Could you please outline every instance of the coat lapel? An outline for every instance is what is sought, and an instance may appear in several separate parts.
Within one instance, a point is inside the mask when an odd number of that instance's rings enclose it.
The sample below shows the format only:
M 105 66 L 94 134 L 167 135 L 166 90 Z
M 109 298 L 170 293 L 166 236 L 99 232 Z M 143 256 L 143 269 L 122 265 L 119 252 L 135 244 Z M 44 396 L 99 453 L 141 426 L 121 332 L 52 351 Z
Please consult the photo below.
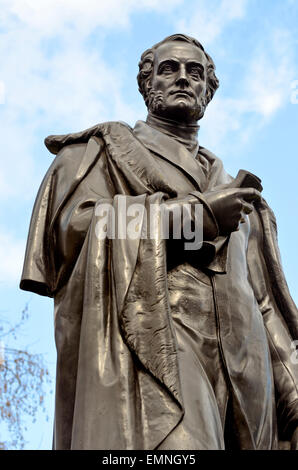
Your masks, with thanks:
M 148 149 L 174 165 L 188 176 L 188 177 L 195 185 L 198 190 L 202 192 L 207 188 L 207 179 L 203 171 L 199 162 L 193 158 L 191 154 L 184 146 L 174 139 L 151 127 L 143 121 L 137 121 L 133 131 L 135 135 L 145 146 Z

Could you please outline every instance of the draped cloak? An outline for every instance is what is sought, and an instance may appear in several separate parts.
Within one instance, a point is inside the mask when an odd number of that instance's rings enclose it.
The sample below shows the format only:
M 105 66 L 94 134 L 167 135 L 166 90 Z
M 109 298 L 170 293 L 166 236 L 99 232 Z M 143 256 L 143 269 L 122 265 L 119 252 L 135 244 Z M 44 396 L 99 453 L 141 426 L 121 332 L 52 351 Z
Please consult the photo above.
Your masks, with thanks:
M 144 225 L 152 204 L 161 205 L 165 200 L 194 192 L 204 203 L 204 192 L 234 179 L 225 173 L 221 161 L 201 146 L 197 158 L 193 159 L 182 145 L 142 122 L 137 123 L 135 130 L 120 121 L 98 125 L 80 133 L 46 138 L 46 146 L 57 156 L 45 176 L 36 199 L 31 221 L 21 283 L 21 288 L 54 298 L 57 366 L 54 449 L 156 449 L 183 421 L 187 405 L 183 391 L 177 345 L 168 292 L 167 244 L 157 229 L 155 238 L 118 239 L 100 239 L 97 235 L 98 211 L 104 203 L 111 205 L 116 213 L 125 198 L 126 209 L 137 203 L 143 210 L 139 223 Z M 290 296 L 281 265 L 277 243 L 275 217 L 263 199 L 239 230 L 223 241 L 220 236 L 209 244 L 214 253 L 206 268 L 212 282 L 218 325 L 218 341 L 228 382 L 239 411 L 239 433 L 243 433 L 245 448 L 260 449 L 276 448 L 276 439 L 289 439 L 298 421 L 298 367 L 293 360 L 293 339 L 298 338 L 297 310 Z M 202 395 L 202 405 L 215 427 L 217 419 L 212 400 Z M 192 256 L 200 267 L 200 249 Z M 203 172 L 200 159 L 207 163 L 208 175 Z M 206 448 L 218 447 L 213 443 L 207 443 Z M 158 219 L 155 224 L 158 229 L 162 221 Z

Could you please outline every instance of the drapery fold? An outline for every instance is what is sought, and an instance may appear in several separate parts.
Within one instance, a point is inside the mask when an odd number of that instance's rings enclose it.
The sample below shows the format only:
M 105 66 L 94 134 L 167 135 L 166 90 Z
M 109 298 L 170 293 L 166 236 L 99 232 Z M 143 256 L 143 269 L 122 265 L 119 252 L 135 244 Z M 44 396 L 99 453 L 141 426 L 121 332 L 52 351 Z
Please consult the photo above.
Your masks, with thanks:
M 188 165 L 183 165 L 183 178 L 173 180 L 164 170 L 164 163 L 149 151 L 124 123 L 104 123 L 76 135 L 56 136 L 47 139 L 47 146 L 58 155 L 49 170 L 41 186 L 32 215 L 21 285 L 23 289 L 54 297 L 55 301 L 55 331 L 57 350 L 56 412 L 55 423 L 55 449 L 155 449 L 183 418 L 183 398 L 181 394 L 179 366 L 167 292 L 166 243 L 161 238 L 151 239 L 118 240 L 99 239 L 96 234 L 97 210 L 100 205 L 108 202 L 117 211 L 120 196 L 125 198 L 127 207 L 137 203 L 148 212 L 150 204 L 160 204 L 167 198 L 176 198 L 179 184 L 188 193 L 200 190 L 200 179 L 187 178 Z M 263 237 L 261 242 L 265 260 L 261 275 L 269 279 L 274 301 L 279 308 L 279 313 L 274 315 L 273 338 L 279 325 L 277 315 L 285 322 L 293 338 L 297 337 L 297 312 L 289 293 L 280 262 L 273 215 L 263 200 L 256 208 Z M 221 161 L 201 147 L 200 151 L 209 162 L 208 190 L 232 180 L 224 171 Z M 287 399 L 284 384 L 288 384 L 289 377 L 284 370 L 282 377 L 276 379 L 281 399 L 280 408 L 284 416 L 295 420 L 293 409 Z M 273 366 L 279 369 L 282 363 L 274 359 Z M 284 346 L 277 343 L 273 346 L 281 351 Z M 179 174 L 179 161 L 174 171 Z M 254 252 L 249 256 L 253 265 Z M 284 430 L 289 421 L 284 418 Z M 169 173 L 172 165 L 168 162 Z

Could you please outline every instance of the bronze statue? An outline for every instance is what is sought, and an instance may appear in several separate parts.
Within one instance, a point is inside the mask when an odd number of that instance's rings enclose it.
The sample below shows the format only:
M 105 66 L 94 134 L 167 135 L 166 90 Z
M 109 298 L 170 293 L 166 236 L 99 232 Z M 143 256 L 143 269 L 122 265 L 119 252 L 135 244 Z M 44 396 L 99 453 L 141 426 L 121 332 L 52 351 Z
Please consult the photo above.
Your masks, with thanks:
M 54 298 L 57 359 L 56 403 L 54 449 L 277 449 L 282 441 L 290 441 L 293 449 L 298 449 L 298 365 L 292 360 L 293 340 L 298 339 L 298 314 L 288 289 L 279 259 L 274 215 L 261 195 L 262 186 L 258 178 L 242 170 L 236 179 L 226 173 L 220 160 L 197 142 L 198 124 L 219 84 L 212 59 L 197 40 L 178 33 L 167 38 L 143 54 L 139 65 L 138 84 L 148 109 L 147 122 L 138 121 L 133 129 L 123 122 L 109 122 L 97 125 L 80 133 L 48 137 L 45 141 L 47 148 L 57 156 L 44 179 L 37 197 L 32 217 L 21 284 L 21 288 Z M 119 237 L 123 206 L 132 222 L 135 208 L 139 208 L 138 227 L 154 226 L 153 236 Z M 199 249 L 186 249 L 183 227 L 186 219 L 193 227 L 197 220 L 194 212 L 201 206 L 203 217 L 203 240 Z M 169 239 L 162 236 L 163 215 L 169 212 Z M 187 216 L 180 220 L 173 208 L 191 207 Z M 166 210 L 155 213 L 153 222 L 147 220 L 153 207 Z M 110 207 L 115 219 L 103 216 L 106 208 Z M 180 233 L 174 230 L 182 220 Z M 104 224 L 106 236 L 100 236 Z

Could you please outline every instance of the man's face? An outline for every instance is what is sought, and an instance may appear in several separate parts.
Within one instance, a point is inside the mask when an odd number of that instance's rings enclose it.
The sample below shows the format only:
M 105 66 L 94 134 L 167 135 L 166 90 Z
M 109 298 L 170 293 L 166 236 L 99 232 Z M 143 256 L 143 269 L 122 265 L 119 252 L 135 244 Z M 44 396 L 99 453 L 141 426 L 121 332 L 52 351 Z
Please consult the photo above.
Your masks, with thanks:
M 197 47 L 189 43 L 180 41 L 173 41 L 161 45 L 156 49 L 155 53 L 152 83 L 152 89 L 150 93 L 149 105 L 149 109 L 156 114 L 182 122 L 190 122 L 200 119 L 204 112 L 205 106 L 206 84 L 206 70 L 207 60 L 203 51 Z

